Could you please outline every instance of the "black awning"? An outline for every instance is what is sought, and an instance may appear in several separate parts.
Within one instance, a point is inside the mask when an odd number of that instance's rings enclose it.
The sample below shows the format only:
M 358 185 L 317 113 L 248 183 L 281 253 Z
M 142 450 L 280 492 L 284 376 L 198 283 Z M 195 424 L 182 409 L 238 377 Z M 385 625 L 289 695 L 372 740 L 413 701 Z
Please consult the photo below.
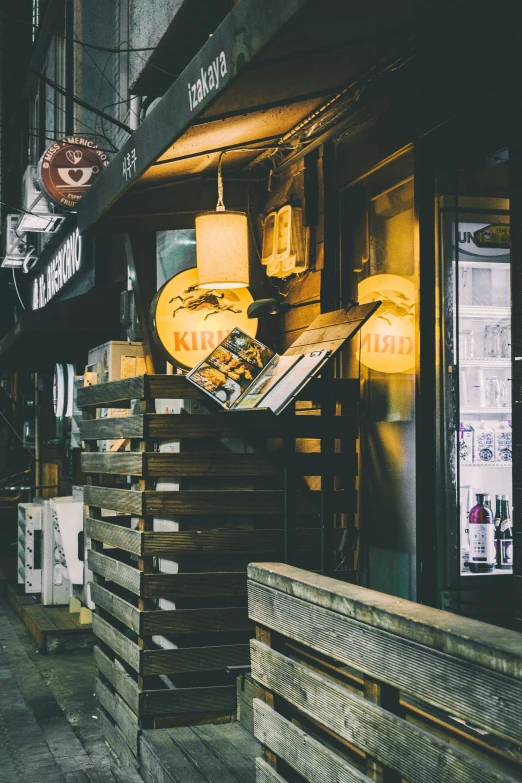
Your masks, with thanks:
M 49 369 L 57 362 L 84 362 L 88 350 L 111 339 L 120 338 L 119 309 L 120 285 L 113 284 L 108 286 L 96 288 L 84 295 L 49 305 L 41 309 L 32 311 L 24 311 L 19 321 L 0 341 L 0 373 L 16 370 L 40 371 Z
M 194 212 L 215 207 L 215 188 L 205 187 L 205 175 L 215 170 L 220 151 L 230 149 L 223 164 L 230 169 L 245 169 L 260 153 L 240 149 L 246 147 L 261 150 L 285 143 L 285 136 L 305 120 L 313 125 L 315 112 L 323 112 L 354 80 L 406 39 L 413 25 L 440 5 L 439 0 L 366 0 L 365 4 L 346 0 L 241 0 L 209 39 L 85 195 L 78 207 L 78 223 L 82 232 L 97 225 L 97 230 L 117 231 L 128 230 L 135 218 L 155 216 L 160 219 L 148 227 L 161 228 L 161 216 L 180 215 L 179 224 L 168 227 L 190 227 Z M 228 201 L 231 208 L 240 206 L 245 197 L 239 182 Z

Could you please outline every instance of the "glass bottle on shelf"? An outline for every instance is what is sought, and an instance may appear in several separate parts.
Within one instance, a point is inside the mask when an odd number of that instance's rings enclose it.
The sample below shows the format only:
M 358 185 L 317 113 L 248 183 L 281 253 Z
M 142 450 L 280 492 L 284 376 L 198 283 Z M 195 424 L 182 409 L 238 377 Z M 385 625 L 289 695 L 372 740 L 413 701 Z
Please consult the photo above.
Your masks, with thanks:
M 502 495 L 500 501 L 500 517 L 498 527 L 496 527 L 496 549 L 497 567 L 501 569 L 511 569 L 513 566 L 513 529 L 509 506 L 509 497 L 506 495 Z
M 485 493 L 477 493 L 476 498 L 476 504 L 471 510 L 469 516 L 469 539 L 470 543 L 469 568 L 471 573 L 490 573 L 494 570 L 496 561 L 495 552 L 495 528 L 492 510 L 485 502 L 487 497 Z
M 497 494 L 495 497 L 495 515 L 494 519 L 495 531 L 495 546 L 496 562 L 498 563 L 499 559 L 498 546 L 499 532 L 501 520 L 502 508 L 502 501 L 503 495 Z

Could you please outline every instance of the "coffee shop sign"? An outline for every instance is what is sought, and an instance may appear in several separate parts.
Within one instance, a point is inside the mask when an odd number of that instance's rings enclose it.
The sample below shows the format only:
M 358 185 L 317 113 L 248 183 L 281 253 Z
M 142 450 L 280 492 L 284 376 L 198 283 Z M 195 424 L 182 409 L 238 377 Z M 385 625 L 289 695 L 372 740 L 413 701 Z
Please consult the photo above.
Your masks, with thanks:
M 78 229 L 71 233 L 60 246 L 52 257 L 43 271 L 35 278 L 33 286 L 33 311 L 43 307 L 80 271 L 82 254 L 82 238 Z

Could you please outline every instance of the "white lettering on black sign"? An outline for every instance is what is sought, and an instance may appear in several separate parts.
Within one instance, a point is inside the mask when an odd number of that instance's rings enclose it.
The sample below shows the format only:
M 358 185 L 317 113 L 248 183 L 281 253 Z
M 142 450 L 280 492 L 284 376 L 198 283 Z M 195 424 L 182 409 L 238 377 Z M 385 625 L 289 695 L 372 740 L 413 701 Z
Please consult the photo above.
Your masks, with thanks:
M 80 269 L 81 265 L 82 238 L 77 228 L 62 244 L 48 263 L 45 269 L 35 278 L 33 286 L 33 310 L 44 307 Z
M 126 181 L 134 174 L 136 174 L 137 170 L 136 166 L 137 162 L 136 148 L 133 148 L 130 152 L 125 155 L 123 161 L 123 175 Z
M 197 80 L 193 83 L 188 82 L 188 93 L 190 109 L 194 110 L 197 105 L 211 92 L 218 89 L 220 82 L 227 74 L 227 67 L 225 53 L 223 50 L 207 68 L 201 68 Z

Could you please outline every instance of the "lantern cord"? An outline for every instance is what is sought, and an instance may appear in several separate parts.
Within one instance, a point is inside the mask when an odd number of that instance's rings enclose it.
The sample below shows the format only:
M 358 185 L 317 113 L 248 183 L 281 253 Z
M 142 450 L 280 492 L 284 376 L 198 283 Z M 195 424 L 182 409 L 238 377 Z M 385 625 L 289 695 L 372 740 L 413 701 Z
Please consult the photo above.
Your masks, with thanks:
M 226 153 L 226 151 L 222 151 L 219 156 L 218 163 L 218 199 L 216 207 L 216 211 L 225 211 L 225 207 L 223 199 L 223 189 L 222 166 L 222 161 L 223 157 Z
M 236 148 L 226 149 L 221 151 L 218 160 L 218 199 L 216 207 L 216 211 L 225 211 L 225 207 L 223 199 L 224 195 L 222 169 L 222 162 L 224 155 L 228 152 L 260 152 L 259 148 L 238 147 Z M 276 151 L 275 146 L 262 151 L 266 152 L 272 149 L 272 150 Z

